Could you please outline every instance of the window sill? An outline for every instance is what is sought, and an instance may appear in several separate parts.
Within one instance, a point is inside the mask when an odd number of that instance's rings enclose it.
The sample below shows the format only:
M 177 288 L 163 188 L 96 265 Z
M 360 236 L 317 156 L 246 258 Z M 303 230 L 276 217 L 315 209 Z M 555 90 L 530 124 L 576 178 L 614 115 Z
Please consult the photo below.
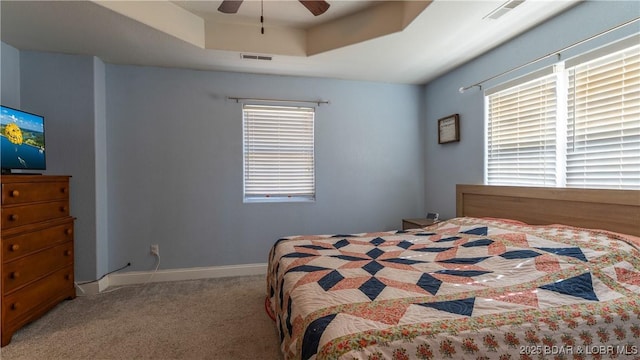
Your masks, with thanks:
M 244 198 L 243 203 L 311 203 L 315 202 L 315 198 L 303 197 L 253 197 L 251 198 Z

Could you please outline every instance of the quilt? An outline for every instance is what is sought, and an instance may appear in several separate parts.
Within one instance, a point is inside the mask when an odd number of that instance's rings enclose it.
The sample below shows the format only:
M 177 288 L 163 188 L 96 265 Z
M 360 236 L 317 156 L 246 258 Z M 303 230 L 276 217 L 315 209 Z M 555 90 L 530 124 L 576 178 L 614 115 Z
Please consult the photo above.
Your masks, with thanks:
M 497 219 L 455 218 L 426 228 L 387 232 L 286 237 L 277 241 L 270 250 L 267 280 L 267 310 L 275 321 L 285 359 L 398 359 L 640 359 L 640 239 L 631 236 L 559 225 L 537 226 Z

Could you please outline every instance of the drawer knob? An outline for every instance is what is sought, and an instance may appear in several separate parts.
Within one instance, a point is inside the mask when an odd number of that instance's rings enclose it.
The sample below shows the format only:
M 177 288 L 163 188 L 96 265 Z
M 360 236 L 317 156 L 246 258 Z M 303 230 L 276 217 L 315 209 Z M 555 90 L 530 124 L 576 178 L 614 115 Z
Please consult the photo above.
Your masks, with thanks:
M 17 190 L 13 190 L 10 192 L 10 196 L 13 197 L 18 197 L 20 194 L 21 193 Z
M 18 251 L 20 248 L 19 244 L 14 244 L 10 245 L 10 251 Z
M 70 280 L 71 279 L 71 275 L 69 274 L 65 274 L 64 278 L 66 279 L 64 280 Z
M 19 303 L 13 303 L 14 304 L 11 304 L 10 308 L 12 309 L 10 310 L 15 310 L 19 309 L 20 305 Z
M 69 228 L 68 228 L 66 229 L 65 230 L 65 234 L 70 235 L 73 233 L 73 229 Z
M 65 250 L 64 255 L 66 256 L 70 256 L 72 252 L 70 251 L 72 250 Z
M 60 206 L 60 210 L 61 212 L 65 212 L 66 211 L 66 207 L 64 206 Z
M 62 187 L 60 190 L 60 192 L 64 194 L 65 193 L 67 192 L 67 188 L 66 187 Z
M 9 216 L 9 220 L 14 221 L 18 220 L 19 218 L 18 214 L 10 214 Z
M 12 279 L 16 279 L 20 277 L 20 273 L 16 271 L 10 274 L 10 278 Z

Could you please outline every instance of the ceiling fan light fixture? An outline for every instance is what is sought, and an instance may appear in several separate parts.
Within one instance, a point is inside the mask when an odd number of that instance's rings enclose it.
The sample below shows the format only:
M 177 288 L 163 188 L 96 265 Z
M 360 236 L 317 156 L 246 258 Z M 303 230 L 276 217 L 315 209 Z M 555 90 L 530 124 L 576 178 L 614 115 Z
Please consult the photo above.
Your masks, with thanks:
M 299 0 L 299 2 L 307 8 L 314 16 L 318 16 L 324 13 L 329 9 L 330 5 L 329 3 L 323 0 Z M 228 14 L 233 14 L 237 13 L 239 8 L 243 1 L 244 0 L 223 0 L 221 4 L 218 8 L 218 11 Z

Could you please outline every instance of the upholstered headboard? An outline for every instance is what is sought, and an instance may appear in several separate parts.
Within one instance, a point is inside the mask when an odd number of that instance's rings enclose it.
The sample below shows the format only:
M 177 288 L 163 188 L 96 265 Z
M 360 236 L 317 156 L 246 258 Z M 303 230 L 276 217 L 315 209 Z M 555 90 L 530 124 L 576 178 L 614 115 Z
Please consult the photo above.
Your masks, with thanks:
M 536 225 L 555 224 L 563 224 L 587 228 L 600 229 L 640 236 L 640 190 L 612 190 L 532 187 L 477 185 L 456 185 L 457 207 L 457 216 L 509 218 Z

